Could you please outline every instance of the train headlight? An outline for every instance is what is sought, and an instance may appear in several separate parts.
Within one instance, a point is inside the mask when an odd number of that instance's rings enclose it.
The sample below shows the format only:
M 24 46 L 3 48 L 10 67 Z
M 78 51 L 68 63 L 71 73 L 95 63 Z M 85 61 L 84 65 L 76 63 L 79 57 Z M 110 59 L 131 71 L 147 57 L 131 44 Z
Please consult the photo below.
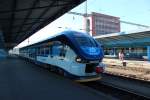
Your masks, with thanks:
M 77 57 L 76 60 L 77 62 L 81 62 L 82 61 L 81 58 Z
M 89 61 L 82 59 L 81 58 L 77 56 L 76 58 L 76 62 L 81 63 L 88 63 Z

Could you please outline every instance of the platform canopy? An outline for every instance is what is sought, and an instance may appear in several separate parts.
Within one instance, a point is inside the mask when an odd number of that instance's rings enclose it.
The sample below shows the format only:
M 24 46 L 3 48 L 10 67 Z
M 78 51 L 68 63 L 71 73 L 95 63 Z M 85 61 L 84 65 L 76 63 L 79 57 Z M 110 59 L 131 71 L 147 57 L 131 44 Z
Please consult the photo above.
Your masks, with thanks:
M 33 34 L 37 31 L 45 26 L 59 17 L 73 8 L 78 5 L 85 1 L 86 0 L 1 0 L 0 3 L 0 31 L 1 29 L 3 34 L 4 40 L 4 44 L 6 48 L 12 48 Z
M 150 46 L 150 28 L 148 28 L 146 29 L 138 30 L 134 31 L 126 32 L 112 33 L 104 35 L 97 36 L 93 37 L 105 47 L 107 48 L 111 47 L 109 48 L 118 47 L 139 47 Z

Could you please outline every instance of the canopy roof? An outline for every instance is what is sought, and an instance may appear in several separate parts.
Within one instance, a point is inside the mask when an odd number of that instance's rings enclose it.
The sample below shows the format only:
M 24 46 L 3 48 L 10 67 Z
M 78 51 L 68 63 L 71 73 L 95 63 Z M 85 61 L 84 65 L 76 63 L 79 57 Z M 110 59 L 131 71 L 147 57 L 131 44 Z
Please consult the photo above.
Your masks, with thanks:
M 150 28 L 148 28 L 143 30 L 139 30 L 127 32 L 125 32 L 114 33 L 103 35 L 93 37 L 105 46 L 103 47 L 137 47 L 150 46 Z
M 37 31 L 45 26 L 59 17 L 73 8 L 81 3 L 85 1 L 86 0 L 4 0 L 0 1 L 0 29 L 1 29 L 3 34 L 4 44 L 6 48 L 12 48 L 17 45 L 28 37 L 35 33 Z

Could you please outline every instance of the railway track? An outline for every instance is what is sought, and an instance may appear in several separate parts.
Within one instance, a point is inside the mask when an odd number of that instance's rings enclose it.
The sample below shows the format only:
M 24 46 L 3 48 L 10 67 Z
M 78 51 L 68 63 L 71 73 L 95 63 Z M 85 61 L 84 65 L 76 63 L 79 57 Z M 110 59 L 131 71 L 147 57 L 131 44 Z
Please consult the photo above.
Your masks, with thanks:
M 149 93 L 150 89 L 149 88 L 148 83 L 143 83 L 142 81 L 143 86 L 139 87 L 139 85 L 141 85 L 140 81 L 138 84 L 137 80 L 135 81 L 136 80 L 126 79 L 128 78 L 124 79 L 123 78 L 119 79 L 120 77 L 113 76 L 105 74 L 103 74 L 103 79 L 100 81 L 90 82 L 84 83 L 80 83 L 83 85 L 93 89 L 101 92 L 107 95 L 120 100 L 150 100 L 150 96 Z M 127 80 L 128 82 L 128 83 L 126 82 Z M 135 83 L 132 82 L 134 81 Z M 106 78 L 107 76 L 107 80 Z M 134 87 L 133 85 L 134 83 Z M 132 87 L 134 88 L 131 88 Z
M 87 86 L 91 88 L 101 92 L 109 96 L 113 96 L 111 97 L 121 100 L 149 100 L 150 98 L 144 97 L 146 96 L 139 95 L 135 93 L 125 89 L 116 87 L 117 86 L 113 86 L 109 84 L 103 83 L 97 81 L 95 82 L 82 83 L 82 85 Z
M 150 82 L 141 81 L 134 79 L 121 76 L 112 75 L 107 73 L 103 73 L 105 74 L 102 74 L 102 78 L 101 81 L 89 82 L 81 83 L 81 85 L 83 85 L 93 89 L 99 92 L 103 93 L 112 97 L 112 98 L 116 98 L 118 100 L 118 99 L 121 100 L 150 100 Z M 53 72 L 56 74 L 59 74 L 57 73 Z

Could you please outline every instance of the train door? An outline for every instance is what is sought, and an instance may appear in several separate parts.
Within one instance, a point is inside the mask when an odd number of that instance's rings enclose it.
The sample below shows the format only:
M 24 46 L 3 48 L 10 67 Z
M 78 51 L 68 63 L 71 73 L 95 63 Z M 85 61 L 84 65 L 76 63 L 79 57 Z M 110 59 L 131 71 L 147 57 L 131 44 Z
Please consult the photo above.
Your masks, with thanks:
M 65 64 L 64 62 L 65 58 L 65 47 L 60 41 L 56 41 L 52 43 L 54 44 L 51 46 L 50 61 L 49 62 L 53 65 L 63 68 Z
M 62 43 L 61 42 L 58 46 L 57 44 L 57 49 L 59 52 L 57 55 L 57 65 L 59 65 L 59 67 L 60 67 L 64 70 L 68 72 L 70 71 L 70 66 L 72 58 L 71 60 L 70 55 L 71 55 L 69 46 L 66 45 Z
M 68 46 L 67 46 L 64 44 L 62 44 L 60 48 L 59 61 L 60 66 L 65 70 L 68 71 L 70 70 L 69 66 L 70 68 L 70 58 L 69 60 L 66 54 L 68 51 Z

